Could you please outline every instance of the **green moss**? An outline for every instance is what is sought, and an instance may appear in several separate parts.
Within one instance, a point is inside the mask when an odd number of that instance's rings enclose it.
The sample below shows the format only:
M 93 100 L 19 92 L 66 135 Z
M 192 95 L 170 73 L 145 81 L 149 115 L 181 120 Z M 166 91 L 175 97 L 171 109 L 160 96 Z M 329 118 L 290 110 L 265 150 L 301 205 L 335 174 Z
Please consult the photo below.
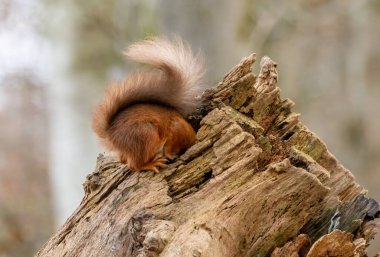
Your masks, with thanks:
M 249 252 L 249 256 L 254 257 L 263 257 L 268 256 L 275 246 L 283 245 L 284 244 L 296 235 L 296 233 L 290 228 L 285 228 L 284 230 L 280 231 L 272 237 L 267 237 L 262 240 L 263 244 L 260 244 L 260 247 L 255 249 L 250 253 Z
M 239 188 L 247 182 L 248 182 L 251 176 L 250 172 L 248 172 L 242 176 L 238 177 L 239 178 L 235 180 L 231 183 L 230 183 L 226 189 L 229 191 L 234 191 L 238 188 Z
M 263 134 L 264 130 L 256 121 L 250 118 L 236 110 L 231 107 L 227 106 L 222 109 L 228 116 L 230 118 L 237 122 L 244 130 L 252 134 L 256 137 Z
M 293 146 L 297 149 L 305 153 L 311 157 L 312 159 L 317 160 L 325 153 L 327 152 L 327 149 L 325 145 L 317 136 L 317 135 L 312 132 L 304 130 L 301 130 L 291 137 L 289 141 L 288 140 L 289 145 Z

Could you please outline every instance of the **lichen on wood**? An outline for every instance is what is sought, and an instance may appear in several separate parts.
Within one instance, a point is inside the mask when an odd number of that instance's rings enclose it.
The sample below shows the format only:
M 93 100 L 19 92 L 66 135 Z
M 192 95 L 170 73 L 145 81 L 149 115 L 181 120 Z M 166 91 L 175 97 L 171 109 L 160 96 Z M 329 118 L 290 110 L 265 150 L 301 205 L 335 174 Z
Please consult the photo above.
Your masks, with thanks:
M 295 105 L 290 99 L 281 99 L 276 64 L 268 57 L 262 57 L 259 76 L 252 74 L 251 68 L 257 57 L 253 53 L 228 73 L 217 87 L 207 90 L 204 95 L 204 104 L 188 118 L 197 131 L 197 143 L 157 175 L 149 172 L 134 173 L 108 156 L 99 156 L 95 172 L 89 175 L 84 185 L 85 197 L 78 208 L 57 233 L 46 243 L 36 256 L 120 256 L 147 257 L 202 256 L 206 257 L 271 256 L 318 256 L 320 242 L 334 241 L 343 238 L 355 256 L 364 256 L 365 248 L 378 228 L 379 206 L 355 180 L 352 174 L 339 163 L 320 139 L 299 121 L 299 115 L 290 110 Z M 338 252 L 343 244 L 330 244 Z M 295 255 L 283 255 L 288 251 Z

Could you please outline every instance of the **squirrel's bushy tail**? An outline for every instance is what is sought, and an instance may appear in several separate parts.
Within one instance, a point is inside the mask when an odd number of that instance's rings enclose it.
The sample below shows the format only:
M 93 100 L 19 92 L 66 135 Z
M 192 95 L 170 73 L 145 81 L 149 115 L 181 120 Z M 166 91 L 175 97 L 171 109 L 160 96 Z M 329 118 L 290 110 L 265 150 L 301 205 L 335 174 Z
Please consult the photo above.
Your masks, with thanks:
M 138 62 L 148 64 L 160 70 L 152 71 L 133 73 L 125 80 L 110 86 L 107 90 L 103 99 L 95 109 L 93 119 L 93 130 L 102 138 L 107 137 L 107 130 L 114 117 L 123 109 L 133 104 L 145 102 L 161 104 L 175 108 L 178 112 L 185 116 L 194 111 L 198 105 L 200 100 L 195 98 L 202 93 L 205 88 L 203 80 L 205 70 L 203 59 L 199 54 L 193 55 L 190 47 L 178 38 L 172 42 L 165 39 L 153 38 L 130 46 L 125 53 L 127 57 Z

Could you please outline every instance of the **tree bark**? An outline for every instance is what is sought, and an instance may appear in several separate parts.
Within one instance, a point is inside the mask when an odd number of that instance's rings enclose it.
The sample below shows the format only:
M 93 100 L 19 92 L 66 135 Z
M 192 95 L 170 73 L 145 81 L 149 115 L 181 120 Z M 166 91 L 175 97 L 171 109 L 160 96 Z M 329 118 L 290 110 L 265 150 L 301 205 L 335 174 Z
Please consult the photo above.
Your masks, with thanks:
M 197 132 L 197 143 L 167 168 L 156 175 L 150 172 L 133 173 L 128 168 L 109 157 L 99 156 L 95 172 L 89 175 L 84 185 L 85 196 L 80 205 L 58 232 L 43 247 L 35 256 L 129 256 L 148 257 L 200 256 L 204 257 L 275 256 L 364 256 L 366 246 L 379 228 L 379 204 L 367 196 L 367 191 L 356 182 L 352 174 L 340 164 L 316 135 L 308 130 L 299 120 L 299 115 L 291 111 L 294 104 L 290 99 L 281 100 L 277 81 L 278 77 L 275 63 L 268 57 L 261 58 L 261 72 L 256 77 L 250 70 L 256 58 L 253 53 L 229 72 L 218 86 L 205 92 L 203 106 L 189 118 Z

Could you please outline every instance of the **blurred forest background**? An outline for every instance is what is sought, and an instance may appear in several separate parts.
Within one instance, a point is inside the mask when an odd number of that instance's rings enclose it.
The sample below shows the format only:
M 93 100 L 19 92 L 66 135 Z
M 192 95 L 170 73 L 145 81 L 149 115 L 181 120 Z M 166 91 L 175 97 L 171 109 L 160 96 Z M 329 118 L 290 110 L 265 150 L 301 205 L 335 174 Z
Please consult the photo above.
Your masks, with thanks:
M 128 44 L 152 35 L 180 35 L 196 49 L 202 49 L 207 58 L 209 86 L 215 85 L 229 69 L 243 57 L 255 51 L 259 58 L 267 54 L 278 63 L 279 81 L 283 97 L 288 97 L 296 102 L 295 110 L 302 114 L 301 121 L 325 141 L 330 151 L 351 171 L 362 185 L 369 189 L 370 196 L 380 199 L 380 33 L 380 0 L 295 0 L 291 1 L 271 0 L 195 0 L 191 1 L 159 0 L 98 0 L 86 1 L 70 0 L 62 1 L 40 0 L 0 0 L 0 257 L 19 257 L 32 256 L 73 211 L 83 196 L 82 184 L 86 175 L 94 169 L 97 155 L 101 150 L 90 128 L 91 112 L 108 82 L 125 76 L 131 67 L 120 53 Z M 255 64 L 256 74 L 259 67 Z

